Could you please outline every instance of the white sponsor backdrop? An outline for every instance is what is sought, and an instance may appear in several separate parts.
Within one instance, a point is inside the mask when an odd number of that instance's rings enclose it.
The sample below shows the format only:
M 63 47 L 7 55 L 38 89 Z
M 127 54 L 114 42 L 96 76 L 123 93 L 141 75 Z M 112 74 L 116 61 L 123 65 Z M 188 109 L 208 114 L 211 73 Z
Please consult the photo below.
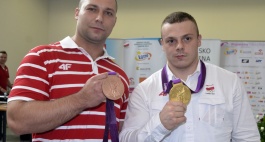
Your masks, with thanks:
M 166 58 L 163 51 L 159 41 L 159 38 L 145 38 L 141 39 L 124 39 L 123 38 L 122 43 L 120 39 L 108 39 L 106 43 L 107 50 L 109 54 L 115 58 L 115 62 L 121 66 L 124 70 L 129 78 L 130 82 L 130 91 L 132 91 L 136 86 L 138 84 L 149 76 L 153 73 L 158 70 L 164 66 L 166 62 Z
M 203 38 L 202 43 L 198 50 L 199 54 L 199 58 L 203 61 L 208 62 L 214 64 L 218 66 L 220 66 L 220 47 L 221 41 L 216 39 L 204 39 Z
M 260 115 L 260 117 L 264 115 L 265 111 L 265 62 L 264 64 L 265 56 L 264 52 L 265 50 L 265 42 L 251 42 L 222 41 L 221 48 L 221 67 L 222 67 L 233 72 L 237 74 L 242 81 L 245 86 L 253 112 L 254 115 Z
M 265 42 L 243 42 L 223 41 L 216 39 L 203 39 L 201 47 L 198 50 L 200 59 L 206 62 L 212 63 L 238 74 L 246 88 L 248 95 L 253 111 L 253 115 L 263 115 L 265 112 L 265 65 L 264 61 L 265 59 L 264 54 L 265 46 Z M 137 39 L 108 39 L 106 43 L 106 48 L 109 54 L 115 58 L 115 62 L 121 66 L 124 69 L 130 80 L 130 89 L 131 91 L 142 81 L 156 71 L 162 68 L 166 63 L 166 58 L 159 41 L 159 38 L 139 38 Z

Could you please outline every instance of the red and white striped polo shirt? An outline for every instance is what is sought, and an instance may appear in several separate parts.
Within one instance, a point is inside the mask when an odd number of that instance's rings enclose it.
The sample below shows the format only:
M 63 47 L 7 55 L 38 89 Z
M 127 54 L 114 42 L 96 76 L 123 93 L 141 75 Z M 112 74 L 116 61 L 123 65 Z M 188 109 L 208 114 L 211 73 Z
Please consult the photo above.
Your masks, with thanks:
M 9 96 L 8 102 L 15 100 L 35 101 L 33 100 L 46 101 L 55 100 L 59 98 L 73 94 L 79 91 L 84 85 L 87 80 L 96 74 L 105 72 L 114 71 L 120 75 L 125 88 L 124 94 L 122 98 L 114 102 L 117 122 L 123 121 L 125 116 L 125 111 L 127 107 L 127 101 L 129 93 L 128 86 L 129 81 L 124 71 L 116 64 L 111 59 L 113 58 L 108 55 L 106 51 L 104 55 L 93 61 L 89 54 L 82 48 L 78 47 L 70 37 L 67 37 L 61 41 L 54 44 L 35 47 L 26 55 L 19 66 L 13 88 Z M 104 135 L 105 119 L 105 102 L 97 107 L 85 110 L 76 117 L 63 125 L 51 131 L 39 134 L 33 134 L 33 141 L 102 141 Z

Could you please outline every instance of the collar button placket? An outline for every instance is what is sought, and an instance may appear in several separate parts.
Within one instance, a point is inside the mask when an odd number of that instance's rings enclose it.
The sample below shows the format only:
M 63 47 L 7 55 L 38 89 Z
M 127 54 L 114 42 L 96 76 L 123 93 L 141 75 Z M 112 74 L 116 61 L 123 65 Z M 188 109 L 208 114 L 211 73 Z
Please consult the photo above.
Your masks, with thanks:
M 97 62 L 92 62 L 92 69 L 94 74 L 98 74 L 99 72 L 98 71 L 98 67 Z

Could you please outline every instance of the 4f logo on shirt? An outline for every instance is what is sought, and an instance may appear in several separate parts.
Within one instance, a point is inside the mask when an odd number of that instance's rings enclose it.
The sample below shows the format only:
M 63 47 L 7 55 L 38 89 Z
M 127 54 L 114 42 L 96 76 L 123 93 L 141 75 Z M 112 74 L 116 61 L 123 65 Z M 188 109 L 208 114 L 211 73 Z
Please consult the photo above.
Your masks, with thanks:
M 73 64 L 63 64 L 59 66 L 59 69 L 66 70 L 68 70 L 71 66 Z

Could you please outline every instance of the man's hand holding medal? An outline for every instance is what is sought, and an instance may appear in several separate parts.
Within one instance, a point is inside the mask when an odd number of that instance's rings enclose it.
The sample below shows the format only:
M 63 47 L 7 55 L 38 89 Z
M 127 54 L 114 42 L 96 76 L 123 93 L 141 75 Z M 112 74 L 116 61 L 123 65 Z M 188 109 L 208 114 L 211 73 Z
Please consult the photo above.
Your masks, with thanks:
M 191 97 L 191 93 L 190 89 L 181 82 L 177 83 L 172 85 L 174 86 L 170 89 L 169 94 L 169 99 L 170 101 L 166 103 L 166 104 L 160 113 L 160 118 L 161 122 L 164 126 L 166 129 L 171 130 L 175 129 L 177 127 L 181 124 L 186 121 L 185 113 L 186 111 L 187 106 L 190 101 Z
M 102 102 L 106 101 L 106 97 L 107 98 L 111 100 L 116 100 L 120 98 L 123 95 L 124 91 L 124 86 L 118 74 L 117 74 L 113 72 L 108 73 L 106 72 L 107 73 L 102 73 L 94 76 L 92 77 L 88 80 L 87 81 L 84 86 L 78 93 L 78 97 L 81 98 L 82 98 L 83 101 L 78 103 L 84 104 L 89 108 L 95 107 L 102 103 Z

